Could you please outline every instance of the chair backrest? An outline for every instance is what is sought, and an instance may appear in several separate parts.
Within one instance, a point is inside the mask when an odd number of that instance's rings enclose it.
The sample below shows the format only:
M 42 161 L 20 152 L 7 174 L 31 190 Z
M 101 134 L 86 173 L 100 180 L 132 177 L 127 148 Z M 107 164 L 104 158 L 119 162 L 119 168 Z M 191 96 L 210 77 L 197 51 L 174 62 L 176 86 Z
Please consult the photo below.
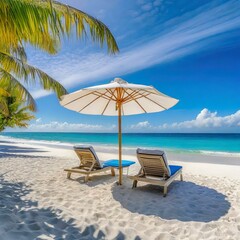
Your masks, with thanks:
M 137 157 L 140 164 L 145 175 L 160 177 L 166 177 L 166 178 L 171 176 L 171 171 L 169 167 L 165 152 L 160 150 L 154 150 L 142 149 L 138 148 L 137 151 Z
M 91 167 L 93 163 L 94 165 L 93 169 L 97 169 L 102 168 L 101 162 L 99 160 L 93 147 L 91 146 L 74 146 L 74 150 L 76 153 L 80 160 L 81 165 L 83 165 L 87 167 Z

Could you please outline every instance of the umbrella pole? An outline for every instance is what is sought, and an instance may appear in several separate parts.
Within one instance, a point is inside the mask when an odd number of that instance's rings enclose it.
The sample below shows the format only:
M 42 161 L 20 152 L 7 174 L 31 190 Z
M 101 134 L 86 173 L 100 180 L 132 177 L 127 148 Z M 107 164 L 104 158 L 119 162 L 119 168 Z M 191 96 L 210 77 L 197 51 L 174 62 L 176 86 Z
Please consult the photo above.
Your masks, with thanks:
M 119 151 L 119 181 L 119 185 L 122 185 L 122 118 L 121 113 L 122 115 L 121 110 L 121 103 L 119 103 L 118 106 L 118 135 Z

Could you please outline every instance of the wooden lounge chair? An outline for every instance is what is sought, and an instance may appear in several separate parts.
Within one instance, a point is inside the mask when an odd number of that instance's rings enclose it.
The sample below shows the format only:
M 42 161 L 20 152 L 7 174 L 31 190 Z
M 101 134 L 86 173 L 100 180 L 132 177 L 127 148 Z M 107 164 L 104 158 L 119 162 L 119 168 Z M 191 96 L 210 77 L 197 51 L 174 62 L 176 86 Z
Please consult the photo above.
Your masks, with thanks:
M 142 181 L 147 183 L 156 185 L 163 186 L 164 190 L 163 192 L 164 194 L 164 198 L 167 194 L 167 187 L 180 175 L 181 182 L 183 180 L 182 173 L 182 167 L 180 166 L 172 165 L 168 165 L 167 159 L 165 154 L 164 151 L 156 150 L 137 149 L 137 157 L 139 162 L 141 166 L 141 168 L 138 174 L 134 176 L 129 176 L 129 178 L 133 180 L 133 188 L 136 188 L 137 186 L 138 181 Z
M 92 146 L 74 146 L 74 150 L 79 158 L 80 162 L 80 165 L 76 167 L 74 167 L 70 169 L 65 169 L 63 170 L 67 172 L 67 178 L 70 178 L 72 173 L 77 173 L 85 175 L 85 181 L 86 183 L 89 179 L 89 176 L 95 174 L 108 171 L 109 170 L 111 170 L 112 176 L 115 176 L 115 173 L 114 168 L 110 167 L 104 167 L 99 160 Z

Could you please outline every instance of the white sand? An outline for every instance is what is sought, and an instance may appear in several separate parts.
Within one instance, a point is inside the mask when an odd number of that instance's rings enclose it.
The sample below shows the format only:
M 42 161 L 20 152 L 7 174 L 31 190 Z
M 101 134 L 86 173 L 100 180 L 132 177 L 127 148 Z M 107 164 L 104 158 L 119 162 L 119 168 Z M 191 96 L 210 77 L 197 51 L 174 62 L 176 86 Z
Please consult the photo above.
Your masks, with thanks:
M 12 143 L 0 141 L 0 239 L 102 239 L 178 239 L 240 239 L 240 159 L 235 157 L 227 157 L 187 154 L 168 154 L 169 162 L 173 164 L 184 165 L 184 182 L 176 181 L 170 186 L 168 195 L 163 199 L 161 187 L 141 184 L 135 189 L 131 190 L 131 181 L 124 177 L 124 186 L 118 186 L 114 183 L 118 179 L 107 175 L 94 176 L 89 183 L 83 183 L 83 178 L 76 174 L 72 176 L 73 180 L 67 180 L 63 168 L 78 165 L 78 160 L 73 151 L 30 144 Z M 97 153 L 104 161 L 117 156 L 113 154 Z M 130 174 L 134 174 L 140 167 L 136 164 L 130 168 Z M 135 156 L 131 155 L 123 158 L 136 160 Z

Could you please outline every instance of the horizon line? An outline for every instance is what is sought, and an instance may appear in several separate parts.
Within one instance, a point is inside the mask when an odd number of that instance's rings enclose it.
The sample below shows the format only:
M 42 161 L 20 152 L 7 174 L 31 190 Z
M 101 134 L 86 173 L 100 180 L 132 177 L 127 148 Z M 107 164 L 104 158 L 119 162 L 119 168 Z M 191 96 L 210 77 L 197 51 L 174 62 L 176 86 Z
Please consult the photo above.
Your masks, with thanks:
M 240 134 L 240 131 L 239 133 L 225 132 L 122 132 L 122 134 Z M 3 133 L 72 133 L 89 134 L 119 134 L 116 132 L 79 132 L 55 131 L 45 131 L 47 132 L 41 131 L 16 131 L 18 132 L 11 131 L 7 131 L 5 132 L 1 132 L 0 135 Z

